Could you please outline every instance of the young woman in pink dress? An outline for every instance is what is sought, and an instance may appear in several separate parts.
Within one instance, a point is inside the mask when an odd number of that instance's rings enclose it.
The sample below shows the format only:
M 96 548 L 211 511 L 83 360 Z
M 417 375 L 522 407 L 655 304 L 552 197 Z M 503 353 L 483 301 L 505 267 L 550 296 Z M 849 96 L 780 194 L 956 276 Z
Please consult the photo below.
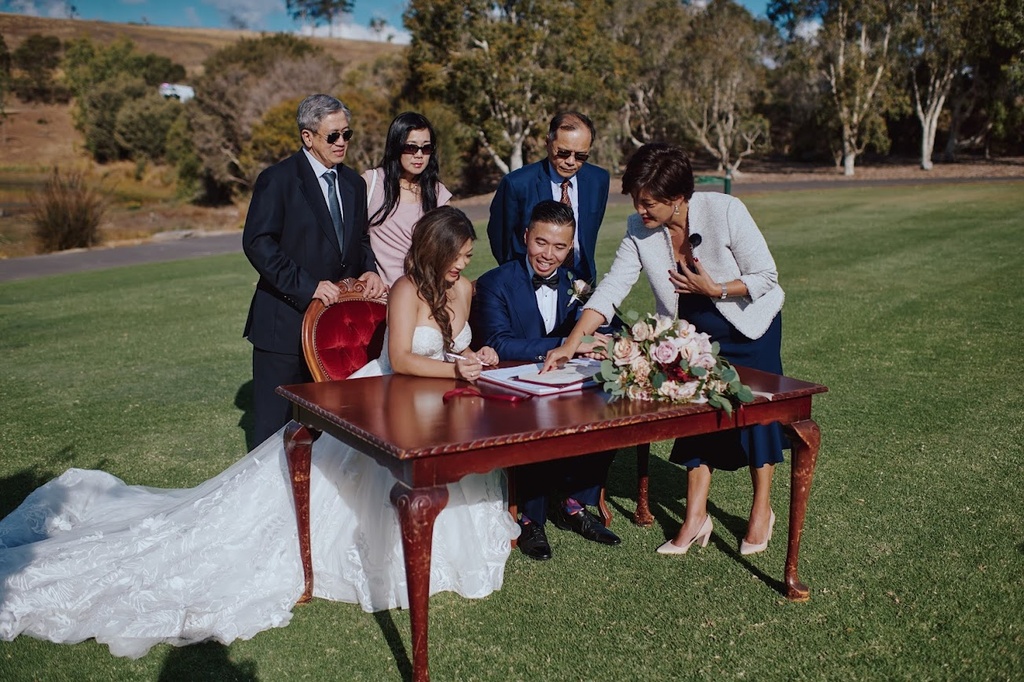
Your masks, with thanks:
M 367 190 L 370 239 L 381 277 L 390 288 L 403 273 L 404 261 L 412 242 L 413 227 L 426 212 L 450 202 L 451 193 L 438 179 L 439 170 L 435 132 L 427 118 L 415 112 L 406 112 L 397 116 L 389 126 L 383 159 L 379 167 L 368 170 L 363 175 Z

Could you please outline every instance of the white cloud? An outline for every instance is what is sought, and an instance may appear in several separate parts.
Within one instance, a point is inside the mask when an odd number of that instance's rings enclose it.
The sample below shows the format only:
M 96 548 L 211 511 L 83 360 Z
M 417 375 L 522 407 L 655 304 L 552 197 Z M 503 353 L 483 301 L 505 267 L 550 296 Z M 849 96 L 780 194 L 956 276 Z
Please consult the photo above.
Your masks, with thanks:
M 246 28 L 254 30 L 261 30 L 267 28 L 265 21 L 267 16 L 287 11 L 284 0 L 203 0 L 204 3 L 209 5 L 220 11 L 225 18 L 234 23 L 242 25 Z
M 184 19 L 185 23 L 189 26 L 199 27 L 202 26 L 202 21 L 196 10 L 193 6 L 186 6 L 183 10 Z
M 50 18 L 70 18 L 69 8 L 70 9 L 69 3 L 62 0 L 9 0 L 10 12 L 32 16 L 44 16 Z

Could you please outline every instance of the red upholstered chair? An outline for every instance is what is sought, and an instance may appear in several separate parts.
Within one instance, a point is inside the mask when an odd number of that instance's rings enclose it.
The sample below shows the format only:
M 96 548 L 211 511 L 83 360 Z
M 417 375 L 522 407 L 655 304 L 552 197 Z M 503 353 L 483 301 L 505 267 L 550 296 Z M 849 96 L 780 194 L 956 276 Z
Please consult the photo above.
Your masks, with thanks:
M 303 319 L 302 340 L 305 359 L 315 382 L 345 379 L 369 361 L 378 357 L 382 351 L 387 311 L 387 293 L 378 298 L 366 298 L 363 282 L 349 278 L 337 283 L 342 292 L 340 301 L 326 308 L 320 301 L 314 299 L 307 309 Z M 309 511 L 310 447 L 296 447 L 296 440 L 287 437 L 286 443 L 290 445 L 286 452 L 294 499 L 299 538 L 300 553 L 305 579 L 305 589 L 298 602 L 308 602 L 312 596 L 313 575 L 311 553 Z M 320 434 L 311 430 L 304 443 L 308 445 Z M 288 428 L 294 434 L 295 430 L 304 428 L 293 422 Z
M 365 296 L 362 282 L 349 278 L 337 283 L 342 290 L 341 301 L 326 308 L 320 301 L 314 299 L 307 309 L 303 320 L 302 337 L 305 360 L 315 381 L 343 380 L 370 360 L 378 358 L 382 351 L 387 311 L 387 293 L 380 298 L 372 299 Z

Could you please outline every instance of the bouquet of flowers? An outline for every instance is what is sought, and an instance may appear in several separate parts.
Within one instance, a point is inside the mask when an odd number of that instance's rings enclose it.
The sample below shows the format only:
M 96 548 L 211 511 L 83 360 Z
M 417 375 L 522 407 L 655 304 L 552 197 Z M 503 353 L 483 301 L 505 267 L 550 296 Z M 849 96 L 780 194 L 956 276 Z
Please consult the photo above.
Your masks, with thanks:
M 674 320 L 665 316 L 648 314 L 642 318 L 634 311 L 618 315 L 625 323 L 621 331 L 613 336 L 606 349 L 606 358 L 595 378 L 615 400 L 625 397 L 631 400 L 651 400 L 680 403 L 706 402 L 731 414 L 734 403 L 753 402 L 753 395 L 749 387 L 739 382 L 739 375 L 728 361 L 719 357 L 719 346 L 704 333 L 697 333 L 694 326 L 683 319 Z

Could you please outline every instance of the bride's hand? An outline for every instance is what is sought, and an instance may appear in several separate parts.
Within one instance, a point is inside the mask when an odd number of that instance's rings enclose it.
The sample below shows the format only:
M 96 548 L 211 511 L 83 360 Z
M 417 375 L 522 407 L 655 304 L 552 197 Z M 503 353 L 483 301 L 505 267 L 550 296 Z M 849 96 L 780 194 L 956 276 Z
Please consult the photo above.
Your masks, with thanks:
M 492 348 L 488 346 L 483 346 L 476 353 L 481 363 L 485 366 L 490 366 L 497 365 L 499 361 L 499 357 L 496 351 Z
M 482 365 L 480 360 L 477 355 L 467 348 L 462 355 L 464 359 L 456 358 L 454 363 L 455 367 L 456 378 L 460 378 L 472 382 L 476 381 L 479 377 L 482 370 Z

